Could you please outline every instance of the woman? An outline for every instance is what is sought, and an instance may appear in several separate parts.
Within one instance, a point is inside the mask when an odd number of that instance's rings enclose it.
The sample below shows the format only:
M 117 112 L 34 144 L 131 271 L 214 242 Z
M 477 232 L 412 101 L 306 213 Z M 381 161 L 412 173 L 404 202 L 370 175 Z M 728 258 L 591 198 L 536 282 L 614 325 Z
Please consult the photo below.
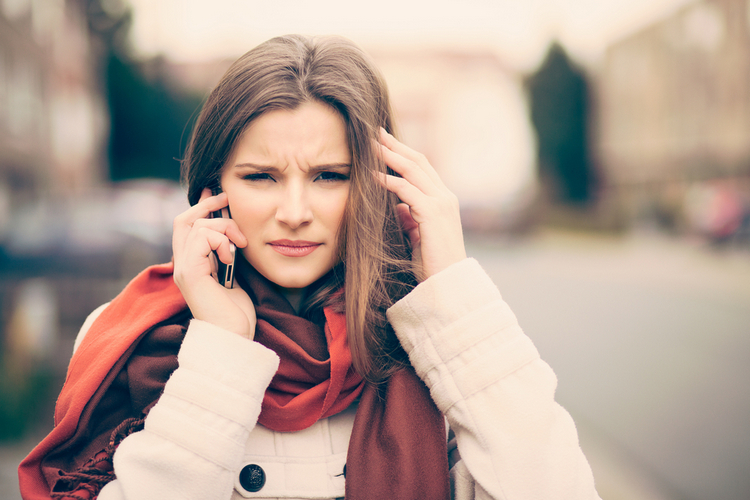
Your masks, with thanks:
M 269 40 L 236 61 L 210 95 L 197 122 L 183 166 L 191 208 L 174 220 L 174 263 L 145 270 L 107 307 L 94 312 L 82 329 L 57 408 L 55 428 L 19 468 L 23 498 L 165 499 L 294 498 L 597 498 L 590 470 L 580 449 L 572 419 L 553 399 L 556 380 L 476 261 L 466 259 L 456 198 L 447 190 L 427 160 L 395 139 L 386 87 L 368 57 L 344 39 L 291 36 Z M 236 246 L 236 285 L 229 289 L 215 281 L 216 260 L 229 264 Z M 233 218 L 209 218 L 227 206 Z

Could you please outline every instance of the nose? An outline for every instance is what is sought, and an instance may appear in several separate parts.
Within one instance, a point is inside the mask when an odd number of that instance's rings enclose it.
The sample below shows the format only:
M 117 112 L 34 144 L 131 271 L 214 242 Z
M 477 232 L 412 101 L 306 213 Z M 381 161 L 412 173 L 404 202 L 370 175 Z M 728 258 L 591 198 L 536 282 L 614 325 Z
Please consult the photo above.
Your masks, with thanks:
M 281 223 L 286 225 L 292 229 L 296 229 L 311 222 L 313 218 L 313 214 L 304 187 L 296 183 L 290 183 L 282 193 L 277 207 L 276 216 L 276 220 Z

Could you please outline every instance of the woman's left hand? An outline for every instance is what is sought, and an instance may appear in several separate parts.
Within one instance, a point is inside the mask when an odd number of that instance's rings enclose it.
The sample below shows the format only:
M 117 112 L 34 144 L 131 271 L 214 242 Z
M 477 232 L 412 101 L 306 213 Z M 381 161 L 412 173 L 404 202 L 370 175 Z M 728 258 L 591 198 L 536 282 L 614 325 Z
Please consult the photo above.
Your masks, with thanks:
M 413 150 L 400 142 L 381 128 L 379 151 L 384 163 L 402 177 L 383 174 L 379 174 L 379 179 L 388 190 L 396 194 L 403 203 L 397 206 L 402 227 L 409 239 L 415 264 L 421 263 L 422 273 L 418 278 L 420 282 L 441 271 L 449 266 L 466 258 L 466 254 L 460 218 L 458 199 L 444 184 L 424 155 Z

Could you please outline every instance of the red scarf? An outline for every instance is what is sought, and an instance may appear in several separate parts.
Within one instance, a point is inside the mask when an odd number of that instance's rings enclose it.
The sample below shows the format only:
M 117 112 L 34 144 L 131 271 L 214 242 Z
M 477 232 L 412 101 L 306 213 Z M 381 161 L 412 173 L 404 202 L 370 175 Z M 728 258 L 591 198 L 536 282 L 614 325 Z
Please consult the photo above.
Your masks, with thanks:
M 279 369 L 265 395 L 259 422 L 269 428 L 281 431 L 301 430 L 348 407 L 357 397 L 361 397 L 348 450 L 346 474 L 346 497 L 356 499 L 437 499 L 449 497 L 448 474 L 444 421 L 431 399 L 427 389 L 411 368 L 395 372 L 381 391 L 364 383 L 353 369 L 347 342 L 344 316 L 327 310 L 324 334 L 315 333 L 313 324 L 291 313 L 278 294 L 269 293 L 269 287 L 258 286 L 251 274 L 246 290 L 251 288 L 258 317 L 255 340 L 275 351 L 281 358 Z M 147 268 L 136 277 L 96 320 L 71 360 L 65 384 L 58 399 L 53 430 L 28 456 L 19 466 L 19 484 L 24 500 L 49 500 L 52 485 L 45 476 L 42 465 L 45 457 L 76 448 L 71 441 L 78 428 L 82 414 L 105 379 L 122 358 L 131 354 L 134 344 L 156 326 L 185 313 L 186 305 L 172 278 L 172 263 Z

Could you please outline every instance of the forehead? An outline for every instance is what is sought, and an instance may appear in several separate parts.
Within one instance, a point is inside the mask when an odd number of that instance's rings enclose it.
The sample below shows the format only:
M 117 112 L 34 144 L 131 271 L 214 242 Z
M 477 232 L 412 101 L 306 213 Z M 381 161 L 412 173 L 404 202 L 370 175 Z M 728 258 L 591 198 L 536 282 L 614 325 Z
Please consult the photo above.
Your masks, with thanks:
M 266 112 L 252 122 L 238 140 L 234 157 L 235 163 L 247 162 L 265 164 L 287 164 L 291 162 L 311 165 L 325 163 L 347 163 L 352 161 L 347 140 L 346 125 L 342 116 L 332 106 L 316 101 L 304 103 L 293 110 L 277 109 Z

